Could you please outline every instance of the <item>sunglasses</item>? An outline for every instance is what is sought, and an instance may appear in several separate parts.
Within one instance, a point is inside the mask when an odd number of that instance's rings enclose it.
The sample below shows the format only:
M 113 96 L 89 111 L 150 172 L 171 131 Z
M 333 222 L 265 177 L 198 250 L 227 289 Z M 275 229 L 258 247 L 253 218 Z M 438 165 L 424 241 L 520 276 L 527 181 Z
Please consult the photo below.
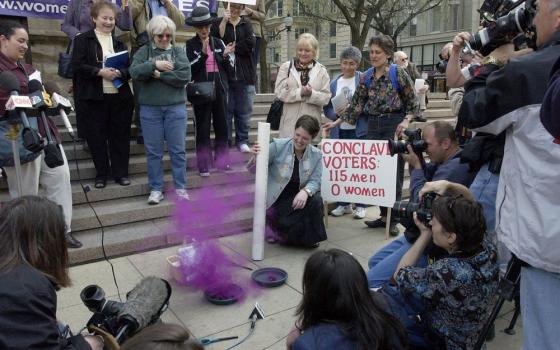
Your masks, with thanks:
M 155 35 L 159 40 L 160 38 L 160 40 L 165 38 L 167 39 L 172 37 L 172 35 L 170 34 L 157 34 Z

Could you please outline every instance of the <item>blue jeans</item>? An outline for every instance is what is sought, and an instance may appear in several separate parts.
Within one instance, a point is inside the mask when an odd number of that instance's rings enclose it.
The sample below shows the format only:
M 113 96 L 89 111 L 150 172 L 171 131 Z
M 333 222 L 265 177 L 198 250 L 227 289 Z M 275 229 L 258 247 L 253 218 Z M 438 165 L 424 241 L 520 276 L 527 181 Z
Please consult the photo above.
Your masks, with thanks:
M 394 274 L 399 262 L 404 255 L 412 246 L 406 239 L 404 235 L 403 234 L 382 248 L 369 259 L 368 264 L 369 269 L 367 274 L 369 288 L 378 288 L 390 280 Z M 415 266 L 426 267 L 428 262 L 426 256 L 423 254 Z
M 355 129 L 340 129 L 339 132 L 339 139 L 348 139 L 346 140 L 355 139 L 359 139 L 356 135 Z M 351 203 L 343 202 L 338 202 L 339 207 L 340 206 L 345 206 L 350 204 Z M 360 207 L 365 208 L 365 205 L 356 203 L 356 208 Z
M 186 135 L 187 113 L 185 104 L 175 104 L 177 105 L 163 106 L 140 105 L 140 116 L 143 127 L 144 143 L 147 159 L 149 186 L 152 191 L 162 191 L 164 186 L 162 161 L 164 149 L 164 141 L 166 141 L 171 161 L 173 179 L 175 189 L 186 189 L 186 162 L 185 141 Z
M 523 267 L 521 271 L 520 291 L 521 313 L 523 320 L 523 349 L 529 350 L 538 349 L 557 349 L 558 343 L 558 338 L 557 334 L 560 321 L 560 303 L 558 303 L 558 295 L 560 295 L 560 274 L 554 273 L 531 267 Z
M 232 123 L 235 123 L 235 142 L 238 147 L 249 142 L 249 138 L 250 120 L 253 109 L 253 102 L 255 94 L 255 85 L 249 85 L 243 82 L 229 82 L 228 99 L 228 111 L 227 115 L 228 133 L 228 140 L 231 145 L 232 141 Z

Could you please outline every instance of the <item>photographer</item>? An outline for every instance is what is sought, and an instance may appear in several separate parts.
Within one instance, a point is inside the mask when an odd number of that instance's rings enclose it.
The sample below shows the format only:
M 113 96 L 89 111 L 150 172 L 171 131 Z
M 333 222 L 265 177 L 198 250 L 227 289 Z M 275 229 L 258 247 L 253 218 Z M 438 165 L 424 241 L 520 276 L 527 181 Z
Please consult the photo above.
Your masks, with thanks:
M 403 154 L 403 159 L 409 163 L 410 179 L 410 202 L 419 202 L 418 193 L 427 181 L 446 180 L 468 186 L 475 175 L 469 172 L 467 164 L 460 164 L 461 150 L 457 144 L 453 128 L 448 122 L 437 121 L 428 124 L 423 130 L 422 137 L 426 145 L 425 151 L 430 159 L 430 163 L 423 168 L 420 159 L 411 146 L 408 146 L 408 154 Z M 369 270 L 367 274 L 370 288 L 378 288 L 391 278 L 400 259 L 410 248 L 417 238 L 419 233 L 415 225 L 409 220 L 403 220 L 406 229 L 404 234 L 382 248 L 370 258 L 368 264 Z M 419 266 L 426 266 L 428 257 L 424 256 L 419 262 Z
M 37 196 L 24 196 L 8 202 L 0 212 L 0 349 L 20 350 L 29 349 L 56 350 L 69 349 L 86 350 L 103 350 L 103 340 L 97 336 L 75 336 L 65 339 L 60 334 L 56 318 L 57 299 L 56 292 L 61 287 L 67 287 L 71 283 L 68 273 L 68 253 L 64 243 L 65 227 L 64 217 L 61 208 L 52 201 Z
M 557 325 L 560 320 L 560 304 L 556 301 L 560 290 L 560 256 L 557 251 L 560 246 L 560 226 L 558 222 L 559 192 L 557 165 L 560 161 L 560 149 L 539 117 L 540 108 L 546 89 L 546 83 L 553 66 L 560 55 L 560 0 L 540 0 L 533 23 L 536 28 L 537 51 L 510 60 L 514 55 L 511 44 L 499 47 L 487 58 L 487 65 L 495 70 L 491 73 L 478 76 L 464 86 L 466 91 L 459 116 L 464 125 L 479 131 L 495 134 L 505 132 L 506 136 L 504 157 L 496 199 L 496 230 L 498 238 L 513 254 L 529 265 L 521 268 L 521 305 L 524 333 L 524 346 L 528 349 L 551 349 L 557 347 Z M 498 69 L 500 64 L 506 64 L 502 69 Z
M 46 197 L 62 206 L 66 223 L 67 232 L 65 238 L 69 248 L 78 248 L 82 246 L 81 242 L 74 238 L 70 232 L 72 217 L 72 192 L 70 180 L 70 173 L 64 150 L 60 147 L 61 139 L 55 124 L 51 118 L 47 117 L 48 125 L 44 125 L 41 118 L 37 118 L 38 131 L 42 135 L 46 135 L 45 129 L 49 128 L 57 142 L 64 161 L 63 165 L 51 168 L 44 161 L 45 156 L 44 151 L 36 152 L 30 152 L 24 148 L 21 133 L 18 136 L 21 164 L 21 186 L 23 193 L 18 192 L 16 172 L 12 155 L 11 144 L 5 137 L 10 127 L 6 119 L 0 121 L 0 166 L 4 167 L 8 178 L 8 187 L 12 198 L 24 195 L 37 195 L 40 183 L 44 189 Z M 30 76 L 36 70 L 31 66 L 21 62 L 28 49 L 29 36 L 25 28 L 17 22 L 3 20 L 0 24 L 0 72 L 10 72 L 14 74 L 20 83 L 20 95 L 26 95 L 29 91 L 28 87 Z M 0 118 L 5 117 L 5 106 L 10 96 L 10 92 L 0 88 Z
M 487 317 L 487 310 L 497 290 L 498 270 L 495 247 L 492 243 L 484 239 L 486 227 L 481 206 L 473 200 L 462 196 L 454 197 L 443 197 L 435 198 L 432 208 L 433 215 L 429 223 L 420 221 L 415 212 L 414 221 L 420 231 L 420 235 L 412 247 L 401 259 L 394 273 L 396 286 L 387 284 L 381 290 L 389 304 L 392 313 L 402 321 L 407 328 L 411 345 L 424 348 L 472 349 Z M 416 266 L 426 249 L 432 243 L 448 252 L 448 256 L 425 267 Z

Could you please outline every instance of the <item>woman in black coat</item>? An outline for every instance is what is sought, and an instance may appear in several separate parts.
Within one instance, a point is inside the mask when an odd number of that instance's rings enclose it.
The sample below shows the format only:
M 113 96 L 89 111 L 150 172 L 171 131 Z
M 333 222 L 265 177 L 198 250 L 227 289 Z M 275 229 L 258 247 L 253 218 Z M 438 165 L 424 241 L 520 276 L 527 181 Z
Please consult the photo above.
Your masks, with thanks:
M 220 170 L 230 170 L 228 150 L 227 119 L 227 76 L 229 71 L 234 68 L 229 58 L 229 53 L 233 52 L 233 45 L 224 46 L 223 41 L 210 35 L 210 27 L 213 20 L 207 7 L 196 7 L 190 17 L 186 19 L 186 24 L 194 27 L 197 35 L 186 42 L 186 48 L 187 56 L 191 64 L 192 81 L 196 82 L 213 81 L 215 85 L 216 100 L 210 103 L 198 104 L 193 104 L 195 117 L 197 162 L 200 175 L 205 177 L 210 175 L 209 170 L 212 160 L 212 150 L 210 140 L 210 122 L 212 118 L 215 135 L 215 151 L 214 156 L 216 168 Z
M 112 35 L 118 10 L 115 5 L 106 0 L 101 0 L 92 6 L 91 15 L 95 24 L 95 28 L 76 37 L 75 41 L 72 61 L 74 68 L 76 84 L 74 88 L 83 108 L 83 120 L 86 137 L 97 172 L 95 182 L 95 188 L 104 188 L 111 168 L 115 181 L 123 186 L 129 186 L 128 169 L 130 145 L 129 145 L 131 121 L 133 110 L 133 97 L 128 82 L 130 78 L 128 71 L 130 60 L 127 52 L 124 65 L 118 69 L 105 67 L 105 59 L 110 54 L 127 51 L 126 46 Z M 109 148 L 109 159 L 107 155 L 107 143 Z

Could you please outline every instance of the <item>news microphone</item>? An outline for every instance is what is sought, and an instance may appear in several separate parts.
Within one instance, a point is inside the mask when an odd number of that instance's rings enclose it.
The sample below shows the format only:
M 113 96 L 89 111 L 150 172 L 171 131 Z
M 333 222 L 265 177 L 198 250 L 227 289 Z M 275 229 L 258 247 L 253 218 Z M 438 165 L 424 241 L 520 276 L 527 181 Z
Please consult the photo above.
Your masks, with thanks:
M 171 287 L 166 280 L 151 276 L 143 279 L 127 294 L 127 299 L 118 315 L 118 320 L 119 328 L 115 337 L 119 344 L 123 342 L 127 336 L 149 325 L 157 320 L 163 312 L 167 308 L 171 294 Z
M 46 113 L 47 108 L 51 106 L 50 96 L 45 92 L 42 83 L 34 79 L 29 82 L 28 86 L 30 94 L 29 95 L 33 104 L 33 106 L 39 110 L 40 116 L 43 123 L 47 139 L 47 144 L 44 149 L 45 156 L 44 161 L 50 168 L 54 168 L 64 164 L 62 153 L 57 143 L 52 134 Z
M 68 117 L 67 113 L 70 113 L 73 109 L 71 104 L 69 100 L 60 94 L 60 89 L 55 82 L 48 82 L 44 84 L 44 88 L 51 97 L 53 104 L 52 106 L 56 108 L 72 138 L 75 137 L 73 128 Z
M 19 96 L 20 88 L 20 83 L 17 77 L 11 72 L 5 71 L 0 74 L 0 87 L 10 93 L 10 97 L 6 105 L 6 110 L 10 110 L 15 112 L 20 119 L 16 121 L 16 125 L 20 120 L 24 127 L 22 131 L 22 138 L 24 147 L 29 151 L 33 153 L 40 152 L 43 148 L 43 143 L 38 132 L 30 126 L 25 110 L 26 109 L 32 108 L 31 99 L 27 96 Z

